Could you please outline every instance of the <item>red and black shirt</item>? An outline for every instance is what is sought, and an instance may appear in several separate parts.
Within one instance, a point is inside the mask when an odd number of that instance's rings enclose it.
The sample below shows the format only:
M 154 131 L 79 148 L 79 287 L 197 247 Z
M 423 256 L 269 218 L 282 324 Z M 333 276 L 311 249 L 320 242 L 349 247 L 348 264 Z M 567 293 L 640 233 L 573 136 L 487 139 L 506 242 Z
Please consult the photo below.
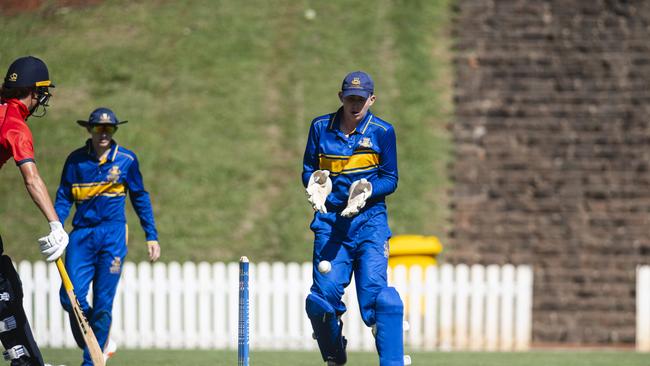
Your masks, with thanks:
M 28 162 L 34 162 L 34 153 L 32 133 L 24 120 L 29 116 L 29 112 L 27 108 L 23 103 L 16 99 L 9 99 L 0 104 L 0 168 L 12 157 L 18 166 Z

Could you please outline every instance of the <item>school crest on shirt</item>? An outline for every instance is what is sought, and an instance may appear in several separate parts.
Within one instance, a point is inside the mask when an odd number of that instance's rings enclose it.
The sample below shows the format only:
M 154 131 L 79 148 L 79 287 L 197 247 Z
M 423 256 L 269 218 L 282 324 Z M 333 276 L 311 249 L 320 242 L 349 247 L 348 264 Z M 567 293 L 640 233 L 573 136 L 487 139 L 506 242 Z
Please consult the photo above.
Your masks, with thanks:
M 114 259 L 111 263 L 110 272 L 112 274 L 119 274 L 121 271 L 121 265 L 122 265 L 120 257 L 114 257 Z
M 121 172 L 118 166 L 116 165 L 114 165 L 109 171 L 107 178 L 108 181 L 113 183 L 117 182 L 120 176 Z
M 371 140 L 369 137 L 365 137 L 361 139 L 359 143 L 359 146 L 365 148 L 371 148 L 373 145 Z

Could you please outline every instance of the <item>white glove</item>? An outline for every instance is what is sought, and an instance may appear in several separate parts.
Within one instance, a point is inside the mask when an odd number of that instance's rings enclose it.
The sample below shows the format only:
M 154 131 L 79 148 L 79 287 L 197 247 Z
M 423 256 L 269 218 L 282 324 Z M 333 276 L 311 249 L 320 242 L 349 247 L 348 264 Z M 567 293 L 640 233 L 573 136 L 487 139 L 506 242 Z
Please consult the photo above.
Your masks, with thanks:
M 326 170 L 317 170 L 311 174 L 306 190 L 306 192 L 308 199 L 314 210 L 323 213 L 327 213 L 327 210 L 325 206 L 326 199 L 332 190 L 332 182 L 329 176 L 330 172 Z
M 350 187 L 349 196 L 347 206 L 341 213 L 341 216 L 346 217 L 351 217 L 359 213 L 359 210 L 363 208 L 366 204 L 366 200 L 371 196 L 372 192 L 372 184 L 364 178 L 351 183 L 353 184 Z
M 53 261 L 61 257 L 67 246 L 69 241 L 68 235 L 63 228 L 61 222 L 57 221 L 49 222 L 51 231 L 49 235 L 38 239 L 41 252 L 48 262 Z

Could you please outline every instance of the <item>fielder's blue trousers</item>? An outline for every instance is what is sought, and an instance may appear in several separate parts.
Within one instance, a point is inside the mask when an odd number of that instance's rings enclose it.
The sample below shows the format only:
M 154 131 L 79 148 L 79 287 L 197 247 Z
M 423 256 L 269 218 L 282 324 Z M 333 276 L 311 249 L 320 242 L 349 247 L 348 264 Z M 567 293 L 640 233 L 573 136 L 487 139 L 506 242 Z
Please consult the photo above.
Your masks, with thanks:
M 82 308 L 90 323 L 99 344 L 103 349 L 108 339 L 112 318 L 112 307 L 127 250 L 126 241 L 126 225 L 122 223 L 106 223 L 94 227 L 82 228 L 75 228 L 70 234 L 70 240 L 66 252 L 65 265 L 73 285 L 75 294 Z M 72 308 L 71 304 L 63 287 L 60 289 L 60 299 L 64 309 L 70 313 Z M 93 366 L 87 347 L 84 347 L 84 359 L 82 366 Z M 92 307 L 88 302 L 87 298 L 91 281 L 93 285 Z

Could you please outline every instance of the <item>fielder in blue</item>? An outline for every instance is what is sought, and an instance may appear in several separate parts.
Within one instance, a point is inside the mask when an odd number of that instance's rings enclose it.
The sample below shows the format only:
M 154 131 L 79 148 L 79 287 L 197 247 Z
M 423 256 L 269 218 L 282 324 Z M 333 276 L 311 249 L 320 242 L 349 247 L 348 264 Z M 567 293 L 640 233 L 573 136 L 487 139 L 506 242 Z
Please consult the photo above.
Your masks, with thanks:
M 119 125 L 128 122 L 119 120 L 109 108 L 98 108 L 91 113 L 88 120 L 76 121 L 88 130 L 91 136 L 84 146 L 72 152 L 65 162 L 54 209 L 64 223 L 74 202 L 76 208 L 65 263 L 82 309 L 88 318 L 107 360 L 115 350 L 115 344 L 108 341 L 112 317 L 112 306 L 127 250 L 127 228 L 125 212 L 125 202 L 127 192 L 146 235 L 149 257 L 152 262 L 160 257 L 160 249 L 149 193 L 145 190 L 136 155 L 115 142 L 112 138 Z M 63 287 L 60 292 L 61 303 L 70 316 L 71 325 L 78 345 L 85 350 L 83 365 L 92 365 L 90 355 L 71 312 L 71 305 Z M 92 307 L 86 300 L 91 281 L 93 285 L 93 302 Z
M 403 304 L 396 290 L 387 284 L 388 241 L 391 235 L 387 220 L 385 197 L 396 190 L 398 179 L 395 132 L 392 125 L 374 115 L 369 109 L 375 101 L 374 82 L 366 72 L 357 71 L 346 75 L 339 95 L 342 105 L 337 112 L 315 118 L 312 122 L 304 155 L 302 179 L 310 202 L 315 211 L 311 227 L 315 236 L 313 252 L 313 284 L 306 300 L 306 307 L 323 360 L 329 365 L 342 365 L 346 363 L 346 341 L 342 334 L 342 323 L 339 317 L 347 310 L 341 299 L 354 274 L 362 318 L 367 326 L 372 327 L 381 366 L 404 365 L 403 338 Z

